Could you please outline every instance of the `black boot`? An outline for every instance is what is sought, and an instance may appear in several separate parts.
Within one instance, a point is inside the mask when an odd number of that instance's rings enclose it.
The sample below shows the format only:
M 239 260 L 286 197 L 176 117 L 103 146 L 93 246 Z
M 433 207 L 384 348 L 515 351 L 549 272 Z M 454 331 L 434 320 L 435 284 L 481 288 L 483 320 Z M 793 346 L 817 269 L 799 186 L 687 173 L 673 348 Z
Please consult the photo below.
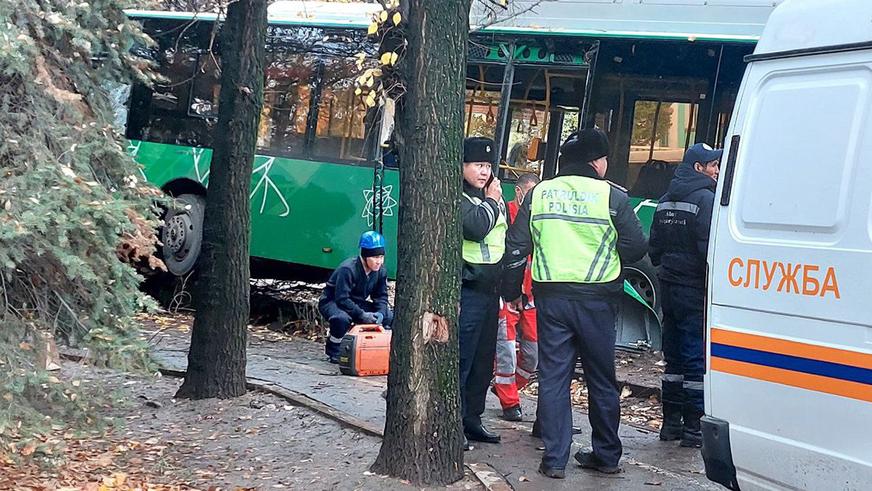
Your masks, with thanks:
M 520 406 L 515 406 L 503 410 L 503 419 L 507 421 L 518 422 L 523 421 L 522 411 Z
M 665 441 L 673 441 L 678 440 L 683 436 L 682 417 L 682 405 L 671 402 L 664 401 L 662 405 L 663 413 L 663 419 L 659 435 L 660 440 Z
M 686 400 L 686 396 L 683 386 L 683 376 L 679 374 L 664 374 L 662 381 L 662 395 L 661 395 L 663 414 L 663 420 L 660 432 L 660 440 L 665 441 L 673 441 L 678 440 L 682 437 L 683 431 L 682 425 L 683 411 Z
M 702 417 L 703 413 L 695 408 L 691 408 L 685 405 L 683 417 L 683 431 L 680 446 L 691 448 L 702 448 L 702 439 L 700 418 Z
M 487 443 L 500 443 L 501 437 L 497 434 L 490 431 L 481 424 L 480 424 L 465 428 L 465 435 L 469 440 Z

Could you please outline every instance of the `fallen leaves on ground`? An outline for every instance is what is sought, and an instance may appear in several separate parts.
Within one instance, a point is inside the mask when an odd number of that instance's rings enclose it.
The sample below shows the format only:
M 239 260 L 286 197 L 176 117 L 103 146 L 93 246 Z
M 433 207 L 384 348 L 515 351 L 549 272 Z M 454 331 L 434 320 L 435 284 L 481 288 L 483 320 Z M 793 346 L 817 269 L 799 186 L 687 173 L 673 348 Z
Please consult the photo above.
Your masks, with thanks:
M 659 430 L 662 420 L 662 411 L 660 402 L 655 395 L 645 398 L 635 397 L 630 386 L 623 386 L 620 393 L 621 417 L 623 422 L 644 427 L 653 430 Z M 572 403 L 583 411 L 587 412 L 589 407 L 588 396 L 588 390 L 583 380 L 573 380 L 570 389 Z M 538 394 L 538 382 L 533 381 L 521 391 L 534 396 Z

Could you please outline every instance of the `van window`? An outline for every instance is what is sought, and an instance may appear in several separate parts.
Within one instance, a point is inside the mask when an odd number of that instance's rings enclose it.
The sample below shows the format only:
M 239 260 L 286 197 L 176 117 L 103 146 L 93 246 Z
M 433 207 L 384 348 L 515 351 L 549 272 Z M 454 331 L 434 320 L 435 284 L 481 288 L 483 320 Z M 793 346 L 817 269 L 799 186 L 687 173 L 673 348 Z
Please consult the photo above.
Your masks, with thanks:
M 762 82 L 758 90 L 757 100 L 746 120 L 740 154 L 747 172 L 742 172 L 742 166 L 737 166 L 737 173 L 741 174 L 742 198 L 738 203 L 743 232 L 750 237 L 771 237 L 773 230 L 783 239 L 829 243 L 845 222 L 850 193 L 851 177 L 857 164 L 861 132 L 870 103 L 869 91 L 872 86 L 872 75 L 867 68 L 854 67 L 843 69 L 813 70 L 775 73 Z

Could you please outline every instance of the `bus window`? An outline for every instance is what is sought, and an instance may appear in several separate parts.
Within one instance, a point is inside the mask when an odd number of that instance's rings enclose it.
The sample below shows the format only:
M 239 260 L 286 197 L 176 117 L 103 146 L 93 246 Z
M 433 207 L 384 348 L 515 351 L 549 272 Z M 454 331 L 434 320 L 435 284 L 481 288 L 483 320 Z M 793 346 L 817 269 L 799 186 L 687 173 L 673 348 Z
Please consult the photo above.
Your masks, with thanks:
M 194 117 L 217 118 L 221 79 L 220 62 L 216 54 L 207 52 L 199 55 L 198 67 L 194 77 L 190 104 L 188 108 L 188 115 Z
M 542 159 L 530 154 L 530 147 L 534 138 L 545 139 L 548 122 L 544 104 L 531 102 L 525 105 L 513 104 L 510 121 L 508 151 L 506 163 L 509 167 L 506 173 L 507 179 L 515 178 L 524 171 L 529 171 L 538 174 Z M 544 145 L 540 145 L 540 153 L 544 153 Z
M 324 73 L 318 111 L 318 117 L 313 152 L 315 157 L 344 161 L 365 161 L 366 157 L 364 141 L 366 108 L 355 94 L 355 81 L 361 71 L 356 67 L 354 59 L 336 58 L 326 58 L 324 62 Z
M 307 121 L 309 113 L 311 90 L 316 61 L 313 56 L 278 51 L 273 53 L 268 53 L 266 60 L 264 94 L 264 103 L 258 135 L 258 147 L 278 155 L 287 156 L 302 156 L 304 151 Z
M 634 108 L 629 157 L 629 168 L 626 182 L 631 196 L 658 200 L 665 192 L 677 164 L 681 162 L 686 148 L 696 140 L 696 116 L 698 112 L 698 105 L 693 103 L 654 101 L 636 101 Z
M 465 117 L 465 123 L 464 128 L 466 137 L 481 137 L 494 138 L 496 128 L 500 97 L 499 91 L 482 91 L 466 90 Z
M 207 119 L 213 109 L 207 102 L 217 102 L 217 90 L 211 90 L 217 83 L 218 72 L 206 49 L 212 26 L 210 22 L 197 22 L 187 28 L 179 22 L 160 20 L 147 23 L 146 28 L 157 44 L 153 49 L 149 49 L 147 55 L 159 64 L 158 70 L 163 79 L 155 83 L 152 89 L 138 83 L 131 92 L 131 109 L 138 115 L 129 122 L 129 136 L 135 139 L 161 143 L 195 146 L 210 146 L 214 118 Z M 201 97 L 201 88 L 203 93 L 208 93 L 208 100 Z M 205 110 L 208 114 L 201 114 Z

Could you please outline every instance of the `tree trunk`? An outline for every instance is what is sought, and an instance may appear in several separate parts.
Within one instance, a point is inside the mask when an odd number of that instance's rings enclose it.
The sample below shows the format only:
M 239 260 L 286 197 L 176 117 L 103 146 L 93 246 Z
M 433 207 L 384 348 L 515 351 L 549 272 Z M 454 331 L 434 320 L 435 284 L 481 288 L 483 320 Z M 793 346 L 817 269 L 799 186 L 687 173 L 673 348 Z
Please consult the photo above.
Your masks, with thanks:
M 463 455 L 460 419 L 457 322 L 459 305 L 461 229 L 459 211 L 462 177 L 461 171 L 466 52 L 469 0 L 409 0 L 407 50 L 400 68 L 408 92 L 400 99 L 397 113 L 396 136 L 400 163 L 400 182 L 397 295 L 388 385 L 385 437 L 372 471 L 409 480 L 417 484 L 443 484 L 456 481 L 463 476 Z
M 203 247 L 200 262 L 200 277 L 195 287 L 195 303 L 196 311 L 186 377 L 176 396 L 198 399 L 214 397 L 225 398 L 240 396 L 246 392 L 246 344 L 249 315 L 249 244 L 250 216 L 249 193 L 258 124 L 263 102 L 263 74 L 265 36 L 267 24 L 267 0 L 240 0 L 230 4 L 226 21 L 223 27 L 221 49 L 223 62 L 218 119 L 203 230 Z

